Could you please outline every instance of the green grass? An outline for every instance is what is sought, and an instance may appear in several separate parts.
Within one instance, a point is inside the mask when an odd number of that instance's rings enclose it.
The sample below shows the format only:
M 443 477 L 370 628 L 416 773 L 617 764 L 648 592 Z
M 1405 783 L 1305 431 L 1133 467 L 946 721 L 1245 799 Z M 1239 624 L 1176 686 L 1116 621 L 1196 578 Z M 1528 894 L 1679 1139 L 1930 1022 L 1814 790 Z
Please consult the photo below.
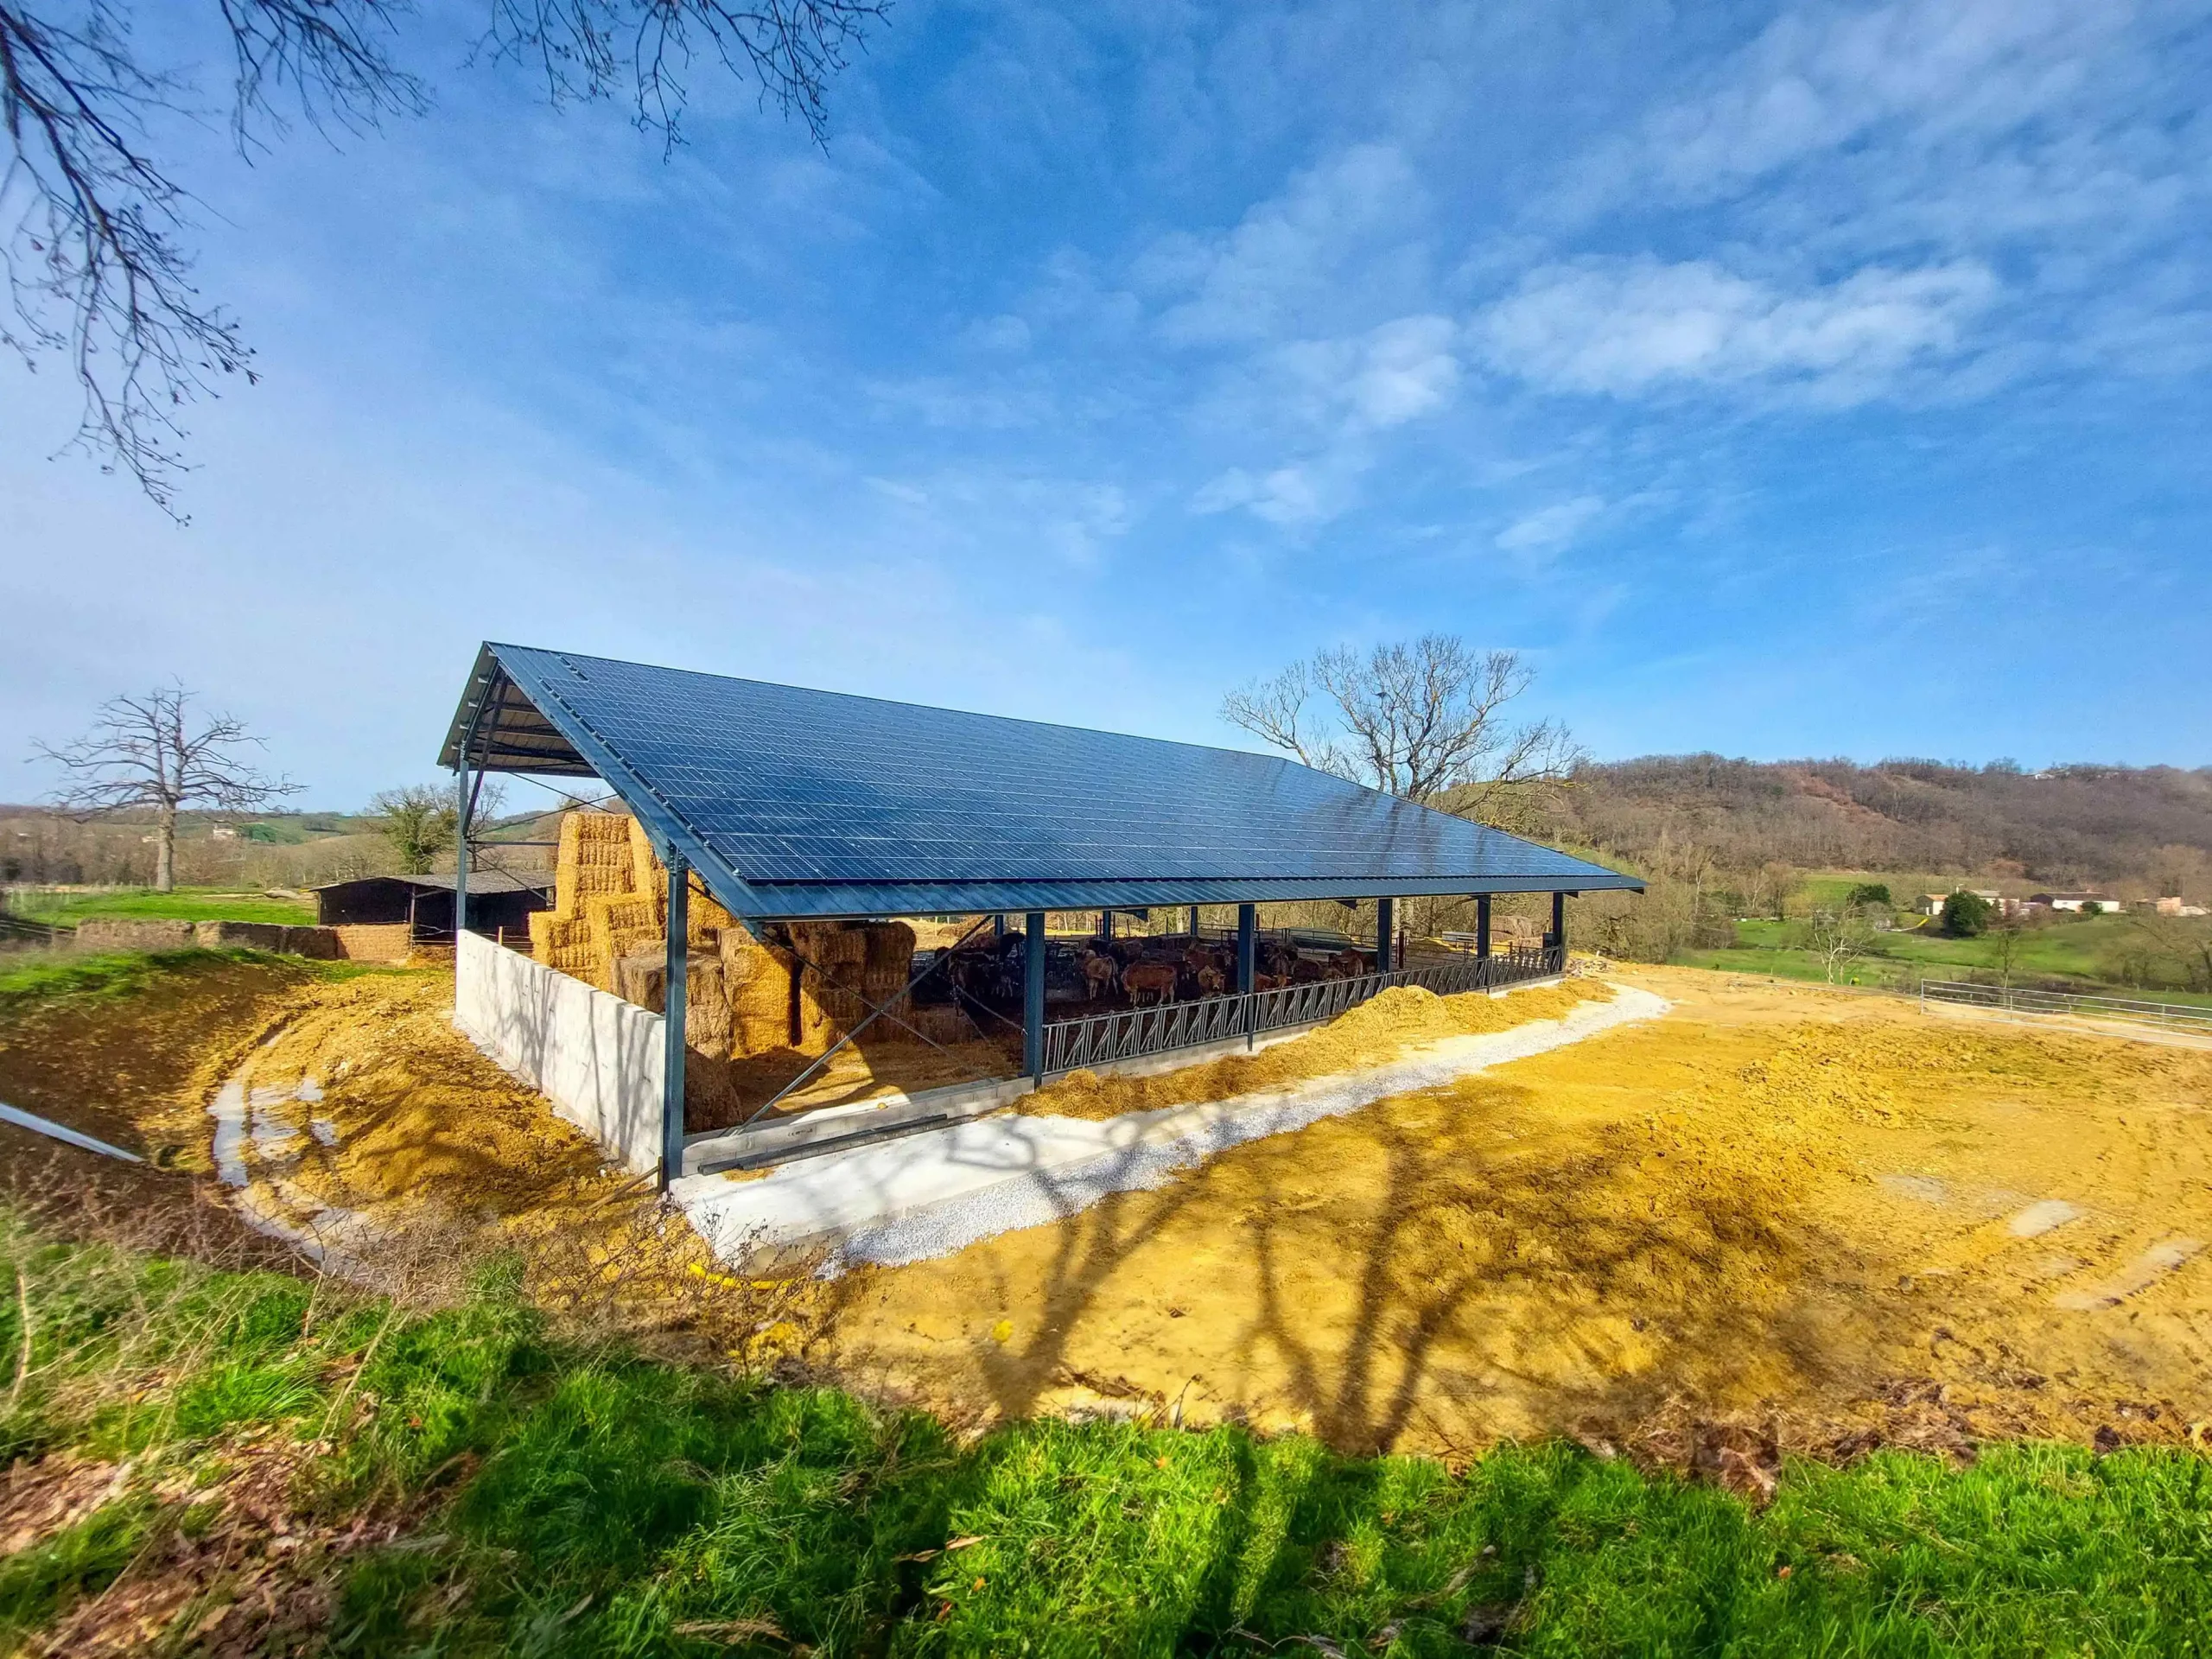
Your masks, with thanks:
M 258 893 L 207 887 L 181 887 L 166 894 L 149 889 L 120 888 L 89 893 L 22 893 L 14 896 L 11 913 L 50 925 L 70 925 L 92 918 L 182 920 L 224 920 L 308 925 L 316 922 L 315 905 L 310 900 L 273 899 Z
M 922 1414 L 875 1410 L 832 1389 L 787 1388 L 556 1338 L 518 1299 L 512 1273 L 484 1274 L 464 1306 L 411 1315 L 273 1275 L 232 1275 L 54 1242 L 0 1217 L 0 1284 L 22 1269 L 32 1312 L 32 1364 L 18 1402 L 0 1414 L 6 1456 L 69 1447 L 149 1471 L 215 1467 L 225 1440 L 272 1430 L 329 1447 L 309 1457 L 294 1502 L 328 1527 L 372 1499 L 412 1505 L 417 1524 L 393 1543 L 345 1557 L 325 1650 L 351 1655 L 702 1656 L 723 1652 L 916 1655 L 1458 1654 L 1471 1624 L 1510 1652 L 1548 1656 L 2179 1654 L 2202 1653 L 2212 1628 L 2212 1480 L 2191 1453 L 1995 1446 L 1963 1472 L 1913 1455 L 1885 1452 L 1847 1471 L 1791 1463 L 1770 1508 L 1557 1444 L 1495 1450 L 1459 1477 L 1425 1459 L 1344 1458 L 1305 1438 L 1039 1421 L 963 1442 Z M 96 1592 L 161 1529 L 210 1524 L 208 1507 L 130 1491 L 67 1531 L 0 1560 L 0 1647 Z M 16 1353 L 22 1330 L 10 1298 L 0 1299 L 0 1355 Z
M 2012 969 L 2013 983 L 2052 986 L 2088 994 L 2212 1006 L 2212 996 L 2170 984 L 2132 988 L 2126 984 L 2126 954 L 2143 948 L 2143 936 L 2125 918 L 2111 917 L 2057 922 L 2023 931 Z M 1999 941 L 1993 934 L 1953 939 L 1931 926 L 1873 935 L 1866 953 L 1843 964 L 1839 982 L 1909 988 L 1924 979 L 1986 977 L 1998 972 Z M 1760 920 L 1737 922 L 1735 947 L 1686 951 L 1676 959 L 1686 965 L 1797 979 L 1826 980 L 1825 963 L 1801 944 L 1803 931 L 1799 924 Z
M 65 950 L 0 957 L 0 1017 L 20 1014 L 33 1007 L 65 1001 L 111 999 L 139 995 L 154 988 L 241 964 L 275 970 L 296 978 L 311 976 L 340 982 L 368 975 L 405 974 L 437 971 L 372 963 L 309 959 L 232 947 L 152 951 L 121 951 L 82 955 Z
M 244 949 L 187 949 L 152 952 L 123 951 L 88 955 L 39 953 L 0 959 L 0 1013 L 17 1012 L 30 1006 L 67 999 L 82 1000 L 115 998 L 139 994 L 162 982 L 242 963 L 272 965 L 299 961 Z

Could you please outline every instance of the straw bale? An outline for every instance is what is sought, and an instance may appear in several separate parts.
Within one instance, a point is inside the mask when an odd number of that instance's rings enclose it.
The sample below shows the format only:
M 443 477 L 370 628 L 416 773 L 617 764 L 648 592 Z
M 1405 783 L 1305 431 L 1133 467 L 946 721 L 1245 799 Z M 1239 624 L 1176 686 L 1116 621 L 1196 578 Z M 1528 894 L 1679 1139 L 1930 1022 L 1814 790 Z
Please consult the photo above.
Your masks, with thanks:
M 708 1059 L 719 1061 L 729 1058 L 731 1022 L 729 1007 L 723 993 L 722 963 L 716 954 L 701 951 L 688 956 L 685 1031 L 686 1049 Z M 661 948 L 634 950 L 615 960 L 611 976 L 618 995 L 652 1012 L 665 1014 L 666 957 L 664 940 Z
M 617 946 L 616 933 L 641 934 L 650 938 L 659 934 L 660 929 L 651 903 L 640 894 L 624 893 L 594 894 L 585 900 L 582 907 L 593 944 L 610 962 L 623 953 Z
M 568 971 L 561 958 L 574 956 L 577 951 L 590 952 L 589 924 L 581 917 L 563 918 L 556 911 L 531 912 L 529 918 L 534 957 L 543 963 Z
M 791 1046 L 793 1039 L 794 992 L 793 962 L 787 952 L 760 943 L 742 926 L 723 930 L 719 943 L 726 998 L 730 1010 L 732 1052 L 747 1057 Z
M 742 928 L 739 919 L 707 893 L 701 880 L 694 874 L 687 909 L 687 932 L 693 944 L 712 944 L 721 931 L 733 928 Z
M 556 865 L 556 902 L 553 914 L 561 921 L 582 916 L 584 900 L 594 894 L 625 892 L 632 887 L 633 872 L 626 816 L 572 810 L 563 816 L 559 848 Z
M 894 1035 L 900 1039 L 918 1042 L 921 1038 L 947 1046 L 980 1040 L 982 1035 L 967 1012 L 955 1003 L 914 1007 L 903 1014 L 920 1037 L 893 1027 Z
M 633 890 L 649 893 L 654 897 L 658 910 L 664 915 L 666 876 L 664 868 L 655 855 L 648 836 L 640 822 L 632 816 L 626 819 L 626 837 L 631 851 L 634 874 Z
M 910 976 L 916 940 L 913 930 L 903 922 L 862 924 L 865 972 L 864 983 L 886 981 L 902 987 Z

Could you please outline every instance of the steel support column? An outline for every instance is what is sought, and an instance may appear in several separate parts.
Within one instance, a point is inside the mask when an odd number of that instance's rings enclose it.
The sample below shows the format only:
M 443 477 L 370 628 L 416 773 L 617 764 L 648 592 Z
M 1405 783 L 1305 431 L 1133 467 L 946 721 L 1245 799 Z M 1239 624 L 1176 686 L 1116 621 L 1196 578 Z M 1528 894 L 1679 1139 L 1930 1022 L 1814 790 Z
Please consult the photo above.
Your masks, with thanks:
M 1101 937 L 1103 942 L 1110 944 L 1114 937 L 1114 914 L 1110 907 L 1102 911 Z
M 1398 965 L 1395 962 L 1395 910 L 1394 898 L 1384 897 L 1377 899 L 1377 941 L 1376 969 L 1379 972 L 1389 972 Z
M 1041 1085 L 1044 1075 L 1044 1052 L 1043 1032 L 1046 1002 L 1046 912 L 1033 911 L 1027 913 L 1024 953 L 1025 987 L 1023 1032 L 1024 1069 L 1035 1084 Z
M 1492 899 L 1488 893 L 1477 897 L 1476 954 L 1480 957 L 1488 957 L 1491 951 Z
M 663 1191 L 682 1174 L 683 1145 L 688 982 L 688 928 L 689 868 L 683 857 L 671 849 L 666 860 L 667 879 L 665 963 L 664 1001 L 664 1070 L 660 1183 Z
M 1199 907 L 1194 905 L 1188 907 L 1188 931 L 1193 940 L 1198 937 L 1200 925 L 1200 915 Z
M 1555 891 L 1552 896 L 1552 919 L 1551 934 L 1546 944 L 1551 947 L 1563 949 L 1566 943 L 1565 925 L 1566 906 L 1566 893 Z
M 470 777 L 465 747 L 456 770 L 457 793 L 456 868 L 453 912 L 453 931 L 458 963 L 459 939 L 467 925 L 467 883 L 471 798 Z
M 1238 907 L 1236 988 L 1241 996 L 1255 990 L 1257 971 L 1256 954 L 1257 944 L 1256 905 L 1244 904 Z M 1254 1032 L 1247 1026 L 1248 1050 L 1254 1046 Z

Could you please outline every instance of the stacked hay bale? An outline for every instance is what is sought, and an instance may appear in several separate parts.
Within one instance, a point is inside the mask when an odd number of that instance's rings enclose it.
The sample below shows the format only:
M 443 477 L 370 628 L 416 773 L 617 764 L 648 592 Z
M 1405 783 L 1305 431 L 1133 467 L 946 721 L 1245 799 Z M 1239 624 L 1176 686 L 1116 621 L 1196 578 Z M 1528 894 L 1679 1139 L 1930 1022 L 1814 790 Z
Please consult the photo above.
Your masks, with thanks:
M 626 816 L 586 810 L 563 814 L 556 864 L 556 903 L 552 911 L 532 913 L 530 921 L 534 958 L 542 963 L 609 990 L 613 988 L 611 955 L 604 954 L 594 935 L 587 901 L 600 896 L 626 894 L 633 887 L 634 868 L 631 848 L 632 821 Z
M 723 993 L 729 1010 L 732 1052 L 740 1058 L 792 1046 L 798 965 L 788 951 L 760 942 L 742 925 L 722 929 L 719 941 Z
M 870 1043 L 914 1042 L 911 1025 L 941 1044 L 970 1040 L 978 1033 L 958 1007 L 915 1008 L 906 993 L 915 946 L 914 931 L 903 923 L 796 922 L 785 929 L 789 943 L 765 942 L 711 897 L 694 874 L 687 906 L 687 1045 L 707 1059 L 739 1059 L 785 1049 L 818 1057 L 880 1006 L 898 1020 L 878 1016 L 867 1028 Z M 626 815 L 573 810 L 563 817 L 555 908 L 531 918 L 536 959 L 657 1012 L 665 1008 L 666 872 L 640 824 Z
M 800 1053 L 817 1056 L 864 1017 L 868 1010 L 855 990 L 864 982 L 868 942 L 864 930 L 836 921 L 788 924 L 792 949 L 801 963 L 796 990 L 791 1046 Z

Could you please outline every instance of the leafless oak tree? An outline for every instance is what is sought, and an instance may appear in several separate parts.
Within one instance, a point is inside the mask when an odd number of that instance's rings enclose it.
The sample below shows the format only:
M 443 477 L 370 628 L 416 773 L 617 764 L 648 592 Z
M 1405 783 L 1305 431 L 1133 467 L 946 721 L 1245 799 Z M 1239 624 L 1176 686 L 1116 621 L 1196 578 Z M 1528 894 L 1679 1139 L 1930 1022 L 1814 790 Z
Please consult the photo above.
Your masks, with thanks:
M 1222 717 L 1312 766 L 1419 803 L 1443 804 L 1475 818 L 1514 787 L 1563 778 L 1581 754 L 1566 729 L 1554 721 L 1514 723 L 1506 710 L 1533 683 L 1535 672 L 1512 651 L 1478 652 L 1455 636 L 1428 635 L 1413 642 L 1378 645 L 1363 654 L 1349 649 L 1327 650 L 1224 697 Z
M 64 747 L 35 743 L 38 754 L 63 766 L 70 780 L 48 797 L 51 804 L 80 821 L 137 810 L 155 814 L 157 851 L 155 887 L 166 893 L 175 887 L 175 834 L 180 810 L 194 804 L 233 810 L 250 809 L 296 791 L 302 786 L 263 774 L 241 758 L 240 749 L 259 744 L 235 718 L 212 715 L 189 731 L 190 693 L 176 684 L 138 696 L 118 696 L 103 704 L 90 732 Z
M 194 286 L 187 247 L 191 195 L 158 155 L 151 128 L 161 117 L 200 114 L 202 96 L 185 67 L 148 63 L 137 48 L 130 25 L 141 0 L 0 0 L 0 121 L 10 150 L 0 170 L 0 245 L 12 308 L 0 316 L 0 338 L 32 368 L 55 356 L 67 361 L 85 399 L 76 445 L 132 476 L 156 503 L 172 513 L 182 455 L 183 407 L 235 373 L 253 378 L 252 356 L 235 321 Z M 556 105 L 632 93 L 637 124 L 675 146 L 693 61 L 752 75 L 763 99 L 801 118 L 818 142 L 826 135 L 826 86 L 888 0 L 493 0 L 477 55 L 529 67 Z M 212 7 L 232 47 L 229 107 L 234 141 L 247 152 L 297 114 L 319 128 L 359 130 L 427 107 L 428 88 L 390 55 L 398 27 L 413 15 L 412 0 L 199 0 Z

